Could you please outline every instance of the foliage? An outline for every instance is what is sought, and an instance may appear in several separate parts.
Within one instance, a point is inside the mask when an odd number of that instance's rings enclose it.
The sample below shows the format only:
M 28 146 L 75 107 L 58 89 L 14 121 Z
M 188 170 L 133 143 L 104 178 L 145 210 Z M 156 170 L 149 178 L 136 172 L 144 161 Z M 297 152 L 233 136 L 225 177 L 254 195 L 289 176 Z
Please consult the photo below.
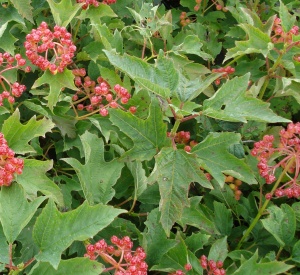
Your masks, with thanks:
M 300 62 L 299 1 L 167 0 L 102 0 L 23 0 L 1 0 L 0 12 L 0 274 L 188 274 L 234 274 L 296 274 L 300 266 L 300 242 L 296 240 L 300 230 L 300 153 L 299 93 Z

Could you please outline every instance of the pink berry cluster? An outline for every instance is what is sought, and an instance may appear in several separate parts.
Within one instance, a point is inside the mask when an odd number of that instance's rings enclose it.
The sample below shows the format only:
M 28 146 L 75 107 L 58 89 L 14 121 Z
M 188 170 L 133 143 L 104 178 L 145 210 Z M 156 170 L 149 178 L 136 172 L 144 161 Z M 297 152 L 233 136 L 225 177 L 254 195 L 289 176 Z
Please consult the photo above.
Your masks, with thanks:
M 111 88 L 107 81 L 102 78 L 103 77 L 98 77 L 96 82 L 92 80 L 89 76 L 86 76 L 86 71 L 82 68 L 80 69 L 75 69 L 72 71 L 75 76 L 74 80 L 75 84 L 79 89 L 76 94 L 72 97 L 73 105 L 77 105 L 77 110 L 81 111 L 85 109 L 92 114 L 99 112 L 99 114 L 103 116 L 107 116 L 109 112 L 108 109 L 111 108 L 124 108 L 121 105 L 127 104 L 131 96 L 127 89 L 123 87 L 118 84 Z M 136 112 L 136 106 L 131 106 L 128 110 L 132 113 Z
M 276 148 L 274 145 L 274 136 L 270 135 L 265 135 L 261 141 L 255 143 L 251 153 L 254 156 L 259 160 L 258 167 L 260 175 L 264 178 L 267 184 L 271 184 L 276 180 L 275 173 L 279 167 L 285 168 L 288 163 L 288 165 L 286 173 L 290 179 L 274 191 L 275 196 L 278 197 L 286 196 L 290 198 L 294 197 L 299 199 L 300 195 L 300 187 L 298 183 L 298 179 L 300 167 L 300 122 L 288 124 L 287 129 L 282 129 L 279 134 L 280 136 L 280 143 Z M 266 195 L 266 199 L 271 199 L 272 195 L 270 193 Z M 271 161 L 276 163 L 274 164 L 270 164 Z
M 223 267 L 223 263 L 222 261 L 218 261 L 216 262 L 213 260 L 208 260 L 206 256 L 204 255 L 203 254 L 200 258 L 200 263 L 203 269 L 207 271 L 207 275 L 226 275 L 226 272 L 224 268 Z
M 192 265 L 190 263 L 186 263 L 184 267 L 185 271 L 181 271 L 183 270 L 178 270 L 172 273 L 169 273 L 169 275 L 183 275 L 187 274 L 184 272 L 187 271 L 190 271 L 192 269 Z
M 96 0 L 77 0 L 77 3 L 84 3 L 84 6 L 83 4 L 82 9 L 86 10 L 90 5 L 93 5 L 94 7 L 98 7 L 100 3 Z M 105 4 L 110 5 L 116 3 L 117 0 L 103 0 L 102 3 Z
M 171 132 L 167 132 L 167 137 L 169 137 L 171 138 L 173 143 L 179 144 L 183 144 L 185 145 L 184 149 L 186 152 L 190 152 L 193 146 L 194 147 L 197 143 L 197 142 L 193 140 L 190 141 L 190 132 L 186 131 L 181 131 L 179 132 L 178 132 L 174 135 L 173 136 Z
M 222 77 L 215 80 L 215 84 L 220 86 L 221 78 L 229 78 L 229 75 L 234 73 L 235 71 L 234 67 L 228 66 L 223 68 L 212 69 L 212 72 L 215 73 L 222 73 Z
M 71 35 L 65 28 L 56 25 L 54 28 L 54 32 L 50 30 L 46 22 L 42 22 L 37 29 L 32 29 L 31 33 L 26 36 L 26 40 L 24 44 L 26 51 L 26 55 L 31 62 L 38 67 L 43 70 L 48 70 L 53 74 L 59 73 L 63 72 L 65 67 L 71 63 L 75 53 L 76 47 L 73 43 L 71 39 Z
M 196 4 L 194 7 L 194 11 L 198 12 L 200 8 L 200 3 L 201 5 L 202 0 L 195 0 Z
M 126 236 L 121 239 L 116 236 L 112 236 L 111 241 L 112 245 L 108 245 L 106 241 L 102 239 L 97 242 L 93 245 L 91 244 L 87 245 L 86 249 L 87 253 L 84 255 L 92 260 L 96 260 L 98 256 L 102 258 L 102 260 L 110 265 L 110 266 L 105 269 L 104 272 L 115 270 L 114 275 L 147 275 L 148 266 L 145 261 L 146 257 L 146 253 L 144 252 L 143 248 L 139 247 L 134 251 L 132 250 L 133 246 L 133 242 L 131 241 L 130 237 Z
M 0 133 L 0 186 L 9 186 L 13 180 L 14 178 L 14 173 L 21 174 L 23 169 L 24 163 L 23 159 L 18 158 L 14 158 L 15 154 L 12 149 L 9 148 L 7 142 L 2 133 Z
M 21 54 L 17 54 L 13 56 L 6 52 L 4 53 L 0 53 L 0 86 L 2 89 L 2 93 L 0 93 L 0 106 L 4 105 L 3 104 L 4 99 L 7 99 L 10 104 L 11 102 L 11 104 L 15 102 L 15 98 L 20 97 L 26 89 L 25 85 L 20 84 L 19 82 L 11 83 L 3 74 L 7 71 L 14 69 L 20 69 L 26 72 L 30 72 L 31 68 L 28 66 L 24 68 L 21 68 L 26 65 L 26 59 L 22 58 Z
M 293 41 L 293 36 L 298 35 L 299 33 L 299 27 L 295 25 L 295 26 L 292 27 L 290 31 L 286 32 L 285 33 L 281 25 L 281 19 L 277 17 L 276 17 L 274 21 L 273 27 L 272 30 L 272 35 L 271 39 L 273 43 L 286 43 L 291 44 Z

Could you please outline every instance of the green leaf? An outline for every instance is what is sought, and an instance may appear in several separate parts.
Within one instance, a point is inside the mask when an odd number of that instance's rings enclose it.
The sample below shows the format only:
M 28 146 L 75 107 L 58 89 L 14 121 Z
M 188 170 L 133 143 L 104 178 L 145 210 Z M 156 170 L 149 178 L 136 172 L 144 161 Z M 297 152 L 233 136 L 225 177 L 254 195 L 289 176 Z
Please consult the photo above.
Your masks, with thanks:
M 37 121 L 35 115 L 24 125 L 20 123 L 20 113 L 17 108 L 14 113 L 6 120 L 5 120 L 2 128 L 2 132 L 7 140 L 9 146 L 15 153 L 19 154 L 23 154 L 31 152 L 35 152 L 35 150 L 27 143 L 35 137 L 45 136 L 45 133 L 50 131 L 55 125 L 49 120 L 45 118 Z
M 208 257 L 209 260 L 214 260 L 215 262 L 219 261 L 223 261 L 222 262 L 226 259 L 228 253 L 227 244 L 227 236 L 223 237 L 224 238 L 219 239 L 212 244 Z
M 276 90 L 275 97 L 282 97 L 289 96 L 293 96 L 296 101 L 300 104 L 300 95 L 299 91 L 300 87 L 300 79 L 294 78 L 290 78 L 282 77 L 277 83 L 278 85 Z
M 24 25 L 25 24 L 23 19 L 18 12 L 12 5 L 8 5 L 8 7 L 5 7 L 1 5 L 0 8 L 0 28 L 1 30 L 2 26 L 9 22 L 14 21 L 20 23 Z M 3 42 L 2 40 L 1 43 Z
M 213 217 L 208 214 L 208 210 L 205 206 L 200 204 L 201 197 L 193 197 L 189 199 L 190 205 L 190 207 L 186 208 L 184 208 L 181 219 L 178 223 L 184 227 L 187 225 L 189 225 L 193 226 L 210 235 L 218 235 L 220 234 L 216 228 L 215 223 L 211 220 L 213 220 Z
M 246 91 L 248 84 L 250 74 L 247 74 L 241 77 L 236 77 L 228 81 L 218 90 L 214 96 L 209 99 L 205 100 L 203 104 L 203 114 L 207 116 L 222 120 L 236 122 L 240 121 L 245 123 L 250 120 L 275 123 L 273 122 L 290 122 L 287 119 L 277 116 L 272 110 L 268 108 L 270 104 L 264 102 L 260 100 L 246 95 Z
M 174 240 L 168 239 L 166 234 L 160 222 L 160 213 L 158 207 L 150 212 L 145 223 L 147 228 L 143 234 L 142 232 L 143 238 L 143 246 L 146 252 L 147 256 L 147 262 L 149 266 L 153 266 L 154 264 L 158 264 L 160 261 L 162 256 L 173 247 L 178 243 Z
M 0 218 L 4 233 L 6 238 L 8 242 L 12 244 L 17 238 L 21 231 L 27 224 L 33 216 L 37 209 L 40 204 L 44 201 L 46 197 L 40 197 L 35 200 L 31 202 L 27 201 L 24 190 L 19 184 L 14 183 L 9 187 L 2 187 L 0 194 Z
M 7 242 L 6 238 L 3 231 L 2 225 L 0 223 L 0 248 L 1 246 L 0 253 L 0 262 L 4 264 L 9 264 L 9 246 Z M 1 270 L 1 265 L 0 267 L 0 272 Z
M 77 4 L 74 5 L 71 0 L 62 0 L 58 3 L 53 0 L 47 0 L 48 3 L 50 7 L 55 23 L 59 26 L 66 27 L 71 21 L 75 16 L 77 12 L 81 9 L 81 5 Z
M 145 174 L 145 170 L 144 170 L 141 162 L 134 161 L 132 162 L 127 162 L 126 164 L 132 175 L 134 179 L 134 186 L 135 186 L 134 190 L 134 194 L 133 198 L 136 200 L 147 188 L 147 178 Z
M 247 41 L 236 41 L 235 44 L 237 46 L 228 50 L 224 60 L 224 62 L 229 59 L 239 56 L 252 53 L 260 53 L 264 55 L 265 58 L 267 56 L 269 52 L 274 46 L 271 42 L 271 40 L 270 36 L 259 29 L 249 24 L 239 24 L 240 27 L 246 32 L 248 39 Z
M 233 221 L 232 214 L 229 208 L 228 210 L 225 205 L 222 203 L 215 201 L 214 202 L 214 208 L 215 218 L 214 220 L 216 227 L 221 234 L 229 236 L 231 233 L 233 226 Z
M 157 102 L 151 102 L 149 115 L 147 119 L 145 120 L 140 119 L 128 112 L 125 112 L 119 109 L 111 109 L 109 113 L 110 113 L 110 119 L 114 125 L 115 125 L 123 132 L 133 140 L 134 146 L 130 150 L 126 152 L 122 155 L 121 159 L 127 158 L 139 160 L 151 160 L 154 155 L 164 146 L 168 145 L 170 142 L 167 138 L 167 127 L 163 120 L 162 112 Z
M 292 244 L 294 237 L 296 229 L 296 218 L 295 214 L 293 210 L 290 206 L 286 204 L 282 204 L 280 208 L 276 206 L 271 206 L 267 209 L 270 213 L 270 216 L 268 218 L 261 220 L 263 225 L 275 238 L 279 243 L 281 247 Z
M 61 191 L 59 187 L 51 180 L 46 176 L 46 172 L 53 168 L 53 160 L 46 161 L 42 161 L 34 159 L 24 159 L 24 166 L 22 174 L 16 176 L 16 181 L 23 186 L 25 190 L 27 195 L 32 199 L 36 198 L 38 192 L 40 192 L 48 197 L 52 198 L 60 206 L 64 206 L 63 196 Z
M 197 35 L 188 35 L 184 37 L 184 41 L 179 45 L 175 45 L 172 47 L 172 51 L 173 51 L 176 53 L 192 54 L 197 55 L 199 56 L 205 60 L 212 60 L 213 58 L 210 54 L 204 53 L 206 52 L 201 51 L 201 46 L 202 48 L 203 44 Z
M 75 170 L 78 176 L 85 198 L 90 204 L 101 203 L 105 204 L 113 198 L 115 192 L 112 188 L 120 176 L 124 164 L 115 159 L 107 163 L 104 158 L 104 144 L 102 139 L 99 139 L 96 135 L 86 132 L 80 137 L 83 146 L 85 157 L 85 165 L 81 164 L 76 158 L 67 158 L 61 159 L 71 165 Z
M 201 166 L 210 173 L 213 177 L 219 184 L 222 188 L 224 186 L 225 174 L 231 175 L 249 184 L 256 184 L 256 181 L 252 171 L 245 162 L 241 159 L 236 158 L 235 156 L 229 153 L 229 147 L 240 143 L 241 136 L 238 134 L 227 132 L 221 133 L 210 133 L 202 142 L 197 145 L 192 149 L 192 153 L 194 153 L 198 156 L 201 161 Z
M 11 2 L 18 11 L 20 15 L 28 20 L 33 23 L 35 22 L 33 20 L 32 7 L 30 4 L 31 4 L 31 0 L 21 0 L 23 1 L 15 0 L 11 0 Z
M 279 16 L 281 20 L 281 25 L 285 33 L 289 32 L 295 24 L 296 22 L 296 17 L 294 14 L 293 16 L 289 13 L 288 9 L 281 0 L 280 2 L 279 12 Z
M 69 89 L 77 91 L 78 89 L 74 84 L 74 77 L 75 77 L 70 70 L 65 69 L 62 73 L 58 73 L 54 75 L 50 73 L 50 71 L 49 70 L 45 71 L 43 75 L 35 81 L 35 82 L 32 87 L 32 89 L 34 89 L 44 84 L 49 84 L 50 90 L 49 94 L 47 97 L 48 101 L 48 105 L 47 105 L 53 112 L 53 108 L 56 104 L 58 102 L 60 93 L 63 88 L 69 88 Z
M 159 56 L 157 61 L 156 66 L 149 64 L 141 59 L 136 57 L 125 54 L 122 56 L 112 51 L 108 51 L 104 50 L 109 60 L 113 65 L 126 74 L 140 85 L 146 89 L 165 98 L 169 97 L 176 89 L 178 85 L 179 77 L 178 71 L 175 69 L 174 64 L 172 60 L 165 57 Z
M 269 275 L 284 274 L 285 272 L 293 267 L 292 265 L 288 265 L 282 262 L 274 261 L 269 262 L 265 263 L 257 263 L 258 257 L 258 252 L 256 251 L 254 255 L 249 259 L 244 261 L 240 267 L 232 274 L 235 275 L 258 275 L 267 274 Z
M 163 148 L 157 156 L 155 166 L 149 178 L 149 183 L 158 181 L 161 197 L 160 205 L 161 217 L 161 223 L 168 237 L 170 233 L 170 230 L 175 222 L 181 219 L 183 210 L 184 208 L 189 206 L 188 195 L 189 186 L 193 182 L 197 182 L 207 188 L 213 188 L 199 167 L 195 154 L 189 154 L 183 150 L 175 150 L 171 148 Z
M 86 201 L 76 209 L 65 213 L 60 213 L 55 206 L 54 202 L 51 199 L 44 208 L 39 217 L 38 217 L 33 230 L 33 235 L 34 241 L 38 246 L 40 250 L 39 254 L 34 257 L 39 261 L 49 262 L 56 270 L 58 268 L 60 261 L 61 253 L 76 240 L 83 241 L 93 236 L 106 227 L 120 214 L 126 212 L 125 210 L 115 209 L 111 206 L 101 205 L 89 206 Z
M 11 29 L 14 27 L 15 23 L 13 22 L 9 22 L 11 23 L 6 23 L 0 27 L 0 35 L 1 43 L 0 48 L 9 53 L 12 55 L 14 55 L 15 47 L 15 42 L 19 40 L 11 34 Z
M 62 260 L 59 264 L 56 270 L 49 263 L 45 262 L 39 262 L 34 265 L 31 270 L 29 274 L 30 275 L 64 275 L 68 274 L 77 275 L 97 275 L 102 273 L 103 269 L 103 265 L 97 261 L 93 261 L 87 258 L 86 258 L 79 257 L 67 260 Z
M 298 241 L 293 245 L 292 252 L 292 260 L 298 263 L 300 263 L 300 240 Z

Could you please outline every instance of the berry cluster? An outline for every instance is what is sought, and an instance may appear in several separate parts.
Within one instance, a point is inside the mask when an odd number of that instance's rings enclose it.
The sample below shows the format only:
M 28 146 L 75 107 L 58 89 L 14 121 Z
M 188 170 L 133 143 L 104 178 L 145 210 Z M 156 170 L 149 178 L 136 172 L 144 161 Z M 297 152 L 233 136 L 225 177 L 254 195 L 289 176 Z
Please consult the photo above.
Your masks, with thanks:
M 272 35 L 271 39 L 273 43 L 284 43 L 291 44 L 293 41 L 293 36 L 298 35 L 299 33 L 299 27 L 297 26 L 293 26 L 290 31 L 286 32 L 285 33 L 281 25 L 281 19 L 277 17 L 276 16 L 272 29 Z
M 241 187 L 242 181 L 238 179 L 236 179 L 232 176 L 228 175 L 225 179 L 225 183 L 229 184 L 230 189 L 234 191 L 235 197 L 236 200 L 240 200 L 241 194 L 242 196 L 242 192 L 243 191 L 239 190 L 240 185 Z
M 79 3 L 84 3 L 84 6 L 83 4 L 82 9 L 86 10 L 90 5 L 93 5 L 94 7 L 98 7 L 100 3 L 96 0 L 76 0 L 78 4 Z M 105 4 L 110 5 L 116 3 L 117 0 L 103 0 L 102 3 Z
M 185 272 L 181 270 L 178 270 L 172 273 L 169 273 L 169 275 L 183 275 L 187 274 Z M 190 263 L 186 263 L 184 267 L 185 271 L 190 271 L 192 269 L 192 265 Z
M 215 73 L 222 73 L 222 74 L 221 78 L 229 78 L 229 75 L 234 73 L 235 71 L 235 69 L 230 66 L 229 66 L 222 68 L 212 69 L 212 72 Z M 215 80 L 215 84 L 218 85 L 219 85 L 221 80 L 220 78 L 219 78 Z
M 300 122 L 297 123 L 292 123 L 288 124 L 287 129 L 282 129 L 280 132 L 280 142 L 278 146 L 274 148 L 274 137 L 270 135 L 265 135 L 261 141 L 255 143 L 251 153 L 254 156 L 259 160 L 258 167 L 260 175 L 264 178 L 267 184 L 271 184 L 276 180 L 275 173 L 277 168 L 281 167 L 286 170 L 286 175 L 291 179 L 275 190 L 275 196 L 278 197 L 286 196 L 290 198 L 294 197 L 299 199 L 300 195 L 300 187 L 298 183 L 298 179 L 300 168 Z M 271 200 L 272 194 L 267 194 L 266 198 Z M 269 165 L 272 160 L 276 164 Z
M 71 34 L 67 32 L 66 28 L 55 25 L 53 33 L 49 28 L 46 22 L 42 22 L 37 29 L 32 29 L 31 33 L 26 36 L 26 40 L 24 44 L 26 51 L 26 55 L 31 62 L 38 67 L 43 70 L 48 70 L 53 74 L 59 73 L 63 72 L 64 68 L 72 62 L 76 48 L 71 39 Z
M 9 186 L 13 180 L 14 176 L 14 173 L 21 174 L 23 169 L 24 163 L 23 159 L 18 158 L 14 158 L 15 154 L 12 149 L 9 148 L 7 142 L 2 133 L 0 133 L 0 186 Z
M 21 85 L 19 82 L 11 83 L 3 74 L 7 71 L 14 69 L 21 69 L 26 72 L 30 72 L 31 68 L 28 66 L 24 68 L 21 68 L 26 65 L 26 60 L 19 54 L 14 55 L 16 56 L 12 56 L 8 53 L 6 52 L 4 53 L 0 53 L 0 83 L 1 87 L 3 90 L 1 94 L 0 95 L 0 106 L 4 105 L 3 104 L 3 99 L 7 99 L 9 103 L 13 103 L 15 102 L 15 98 L 20 97 L 22 94 L 26 89 L 25 85 Z
M 204 255 L 203 254 L 200 258 L 200 263 L 203 269 L 207 271 L 207 275 L 226 275 L 226 272 L 224 268 L 223 270 L 223 263 L 222 261 L 218 261 L 216 262 L 212 260 L 208 260 L 206 256 Z
M 199 11 L 201 2 L 203 1 L 201 0 L 195 0 L 196 4 L 194 7 L 194 11 L 197 12 Z
M 191 23 L 191 21 L 189 17 L 188 17 L 186 12 L 181 12 L 179 19 L 180 17 L 180 25 L 184 27 L 185 26 L 186 26 Z
M 167 136 L 171 138 L 173 143 L 179 144 L 183 144 L 185 145 L 184 149 L 186 152 L 190 152 L 192 148 L 193 147 L 198 143 L 193 140 L 190 141 L 190 132 L 181 131 L 179 132 L 178 132 L 174 135 L 173 136 L 171 132 L 167 132 Z
M 99 112 L 99 114 L 103 116 L 107 116 L 109 112 L 108 109 L 111 108 L 124 108 L 119 104 L 127 104 L 131 96 L 128 90 L 118 84 L 117 83 L 112 90 L 108 82 L 101 77 L 98 77 L 96 82 L 92 80 L 89 76 L 86 76 L 86 71 L 82 68 L 80 69 L 75 69 L 72 71 L 75 76 L 74 80 L 75 84 L 79 89 L 76 94 L 72 97 L 73 105 L 77 105 L 77 110 L 81 111 L 81 110 L 85 109 L 92 114 Z M 134 114 L 136 111 L 136 107 L 132 105 L 129 109 L 130 112 Z
M 111 236 L 111 241 L 112 245 L 108 245 L 104 239 L 100 240 L 93 245 L 91 244 L 87 245 L 86 249 L 87 253 L 84 256 L 94 260 L 99 256 L 100 256 L 104 262 L 108 263 L 110 266 L 105 269 L 104 272 L 115 270 L 115 275 L 146 275 L 147 273 L 148 266 L 145 261 L 146 255 L 143 249 L 139 247 L 134 251 L 132 251 L 133 244 L 130 237 L 126 236 L 121 239 L 115 236 Z

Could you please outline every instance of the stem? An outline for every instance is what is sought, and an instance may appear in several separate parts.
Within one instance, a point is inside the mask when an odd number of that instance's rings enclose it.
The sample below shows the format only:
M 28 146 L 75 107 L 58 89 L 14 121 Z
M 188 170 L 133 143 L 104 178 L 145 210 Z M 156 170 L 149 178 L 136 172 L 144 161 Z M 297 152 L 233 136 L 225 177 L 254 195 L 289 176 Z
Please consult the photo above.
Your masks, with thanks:
M 263 98 L 264 94 L 269 83 L 269 76 L 267 76 L 261 89 L 259 93 L 258 98 L 261 99 Z
M 263 213 L 268 205 L 270 200 L 267 200 L 267 198 L 263 205 L 259 210 L 256 216 L 243 236 L 239 242 L 237 246 L 237 249 L 240 249 L 243 243 L 252 231 L 255 226 L 261 217 Z M 275 191 L 278 187 L 283 177 L 289 169 L 292 164 L 293 166 L 294 160 L 295 162 L 295 157 L 291 158 L 285 168 L 280 175 L 277 180 L 272 189 L 270 193 L 271 197 L 272 197 Z
M 171 135 L 175 135 L 178 129 L 181 122 L 181 120 L 176 120 L 174 125 L 172 129 L 171 130 Z

